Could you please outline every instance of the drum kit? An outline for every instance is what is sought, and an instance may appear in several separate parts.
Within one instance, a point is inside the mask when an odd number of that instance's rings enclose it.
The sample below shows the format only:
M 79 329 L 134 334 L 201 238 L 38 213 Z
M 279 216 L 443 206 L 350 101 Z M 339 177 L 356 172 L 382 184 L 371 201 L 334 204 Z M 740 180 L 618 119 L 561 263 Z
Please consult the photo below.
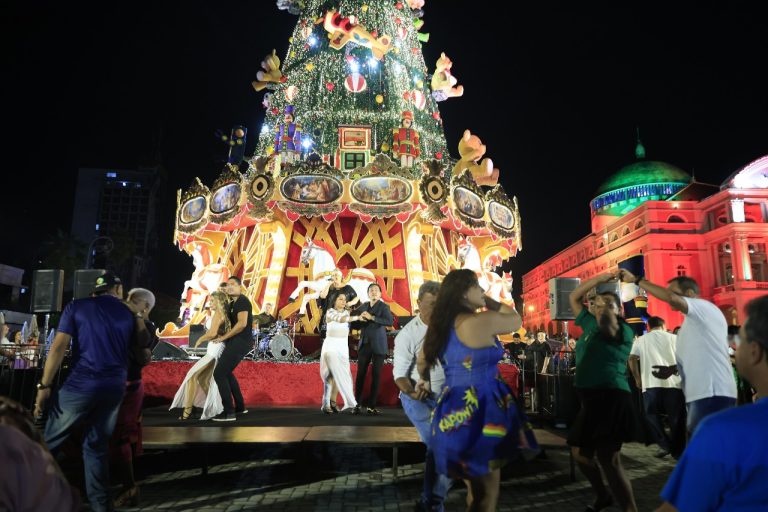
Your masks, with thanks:
M 260 359 L 282 361 L 296 360 L 300 358 L 302 354 L 296 348 L 294 343 L 296 327 L 296 318 L 292 317 L 288 319 L 281 319 L 277 320 L 268 328 L 257 328 L 254 338 L 254 348 L 245 356 L 255 360 Z

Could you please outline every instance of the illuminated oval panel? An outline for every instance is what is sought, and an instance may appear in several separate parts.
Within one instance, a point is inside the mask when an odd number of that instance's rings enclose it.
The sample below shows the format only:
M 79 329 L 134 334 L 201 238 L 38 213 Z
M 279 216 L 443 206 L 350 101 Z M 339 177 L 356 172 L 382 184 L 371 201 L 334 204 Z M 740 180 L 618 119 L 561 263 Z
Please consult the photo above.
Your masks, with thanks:
M 453 197 L 456 208 L 464 214 L 471 218 L 480 219 L 484 216 L 484 206 L 482 198 L 475 193 L 468 189 L 463 187 L 455 187 Z
M 229 183 L 215 190 L 211 197 L 211 204 L 210 206 L 211 212 L 217 214 L 226 212 L 236 207 L 240 198 L 240 186 L 236 183 Z
M 281 185 L 281 193 L 287 200 L 303 203 L 321 204 L 335 201 L 341 197 L 342 193 L 342 186 L 340 181 L 335 178 L 327 176 L 307 175 L 299 175 L 286 178 Z
M 182 206 L 180 213 L 180 221 L 184 224 L 189 224 L 200 220 L 204 215 L 206 208 L 206 200 L 204 196 L 196 196 L 186 201 Z
M 351 191 L 353 197 L 359 202 L 371 204 L 382 204 L 389 205 L 402 203 L 408 199 L 412 193 L 412 186 L 406 181 L 397 177 L 385 176 L 369 176 L 360 178 L 353 183 Z
M 491 201 L 489 204 L 488 209 L 490 220 L 497 226 L 505 230 L 514 229 L 515 221 L 514 215 L 511 209 L 495 201 Z

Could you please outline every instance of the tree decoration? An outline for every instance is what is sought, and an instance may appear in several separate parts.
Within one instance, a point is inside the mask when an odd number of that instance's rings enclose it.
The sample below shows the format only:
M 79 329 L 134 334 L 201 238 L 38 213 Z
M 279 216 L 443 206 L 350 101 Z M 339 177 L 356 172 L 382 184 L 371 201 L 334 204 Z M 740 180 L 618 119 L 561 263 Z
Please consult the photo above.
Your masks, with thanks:
M 351 41 L 361 46 L 371 49 L 373 56 L 378 60 L 382 60 L 385 54 L 389 52 L 392 47 L 391 37 L 384 35 L 379 38 L 348 17 L 344 17 L 331 8 L 322 19 L 323 25 L 328 34 L 331 47 L 338 50 L 342 48 Z
M 276 52 L 274 49 L 271 54 L 267 55 L 261 63 L 262 71 L 257 72 L 257 81 L 253 81 L 252 85 L 257 92 L 262 90 L 272 84 L 284 82 L 286 78 L 282 73 L 280 69 L 280 59 L 276 56 Z
M 457 79 L 451 73 L 452 61 L 442 52 L 436 64 L 436 70 L 431 81 L 432 94 L 436 101 L 443 101 L 451 97 L 458 97 L 462 96 L 464 91 L 463 86 L 459 86 L 455 87 L 457 83 Z
M 296 96 L 298 92 L 298 88 L 294 85 L 291 85 L 286 88 L 284 92 L 285 97 L 288 102 L 292 102 L 293 100 Z
M 350 92 L 355 93 L 359 93 L 365 91 L 367 87 L 367 83 L 365 79 L 362 74 L 358 73 L 352 73 L 347 76 L 344 82 L 345 88 Z
M 412 167 L 416 158 L 421 154 L 419 143 L 419 132 L 413 128 L 413 123 L 414 117 L 412 112 L 404 110 L 401 114 L 401 127 L 397 129 L 393 130 L 393 154 L 397 160 L 399 159 L 402 167 Z

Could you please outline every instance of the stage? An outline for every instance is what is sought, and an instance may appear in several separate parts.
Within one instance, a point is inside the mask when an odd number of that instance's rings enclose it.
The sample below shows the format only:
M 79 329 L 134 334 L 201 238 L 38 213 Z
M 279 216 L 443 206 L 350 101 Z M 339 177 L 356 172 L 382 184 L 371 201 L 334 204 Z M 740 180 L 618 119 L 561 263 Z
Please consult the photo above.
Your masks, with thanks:
M 260 360 L 262 361 L 244 361 L 238 365 L 234 373 L 239 382 L 247 406 L 313 406 L 320 407 L 323 390 L 318 361 L 279 362 Z M 145 407 L 157 406 L 171 403 L 184 377 L 195 361 L 153 361 L 143 369 L 143 377 L 145 392 Z M 392 376 L 393 367 L 391 363 L 385 363 L 382 369 L 379 391 L 378 406 L 399 406 L 398 392 Z M 503 377 L 516 394 L 518 385 L 518 368 L 510 364 L 500 364 L 499 368 Z M 366 376 L 366 395 L 370 386 L 371 372 L 370 367 Z M 351 362 L 351 370 L 354 381 L 357 371 L 357 362 Z

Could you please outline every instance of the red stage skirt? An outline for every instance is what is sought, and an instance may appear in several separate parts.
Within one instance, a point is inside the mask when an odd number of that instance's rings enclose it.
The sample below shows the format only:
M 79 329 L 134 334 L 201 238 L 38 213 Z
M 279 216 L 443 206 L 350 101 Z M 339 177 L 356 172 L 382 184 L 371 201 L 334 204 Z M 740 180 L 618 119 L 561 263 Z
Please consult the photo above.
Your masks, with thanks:
M 243 361 L 235 370 L 234 375 L 238 379 L 246 404 L 253 406 L 310 405 L 320 407 L 323 389 L 318 362 L 293 362 Z M 155 361 L 144 367 L 142 373 L 146 405 L 170 404 L 186 374 L 194 362 L 176 361 Z M 382 367 L 378 403 L 383 406 L 399 406 L 398 391 L 392 376 L 393 365 L 387 363 Z M 518 386 L 518 370 L 514 365 L 502 364 L 498 367 L 508 384 L 516 394 Z M 371 367 L 366 374 L 365 394 L 367 395 L 371 378 Z M 351 369 L 354 382 L 357 370 L 357 363 L 351 362 Z

